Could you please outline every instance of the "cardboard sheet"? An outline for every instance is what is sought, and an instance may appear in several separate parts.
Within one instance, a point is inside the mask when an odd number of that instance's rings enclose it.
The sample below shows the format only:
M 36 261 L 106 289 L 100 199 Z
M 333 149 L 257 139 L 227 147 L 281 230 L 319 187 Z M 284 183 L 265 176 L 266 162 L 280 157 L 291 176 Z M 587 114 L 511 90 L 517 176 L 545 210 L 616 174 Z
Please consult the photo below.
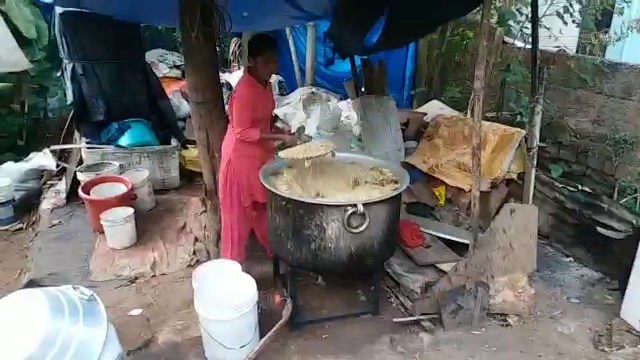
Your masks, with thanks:
M 440 115 L 435 118 L 425 132 L 416 151 L 404 160 L 428 174 L 436 177 L 451 186 L 470 191 L 473 183 L 471 154 L 472 138 L 471 119 L 462 116 Z M 523 154 L 516 151 L 522 141 L 525 134 L 524 130 L 486 121 L 482 123 L 482 152 L 481 156 L 482 178 L 482 191 L 490 189 L 491 184 L 505 177 L 509 171 L 516 154 Z M 518 165 L 510 171 L 518 171 Z

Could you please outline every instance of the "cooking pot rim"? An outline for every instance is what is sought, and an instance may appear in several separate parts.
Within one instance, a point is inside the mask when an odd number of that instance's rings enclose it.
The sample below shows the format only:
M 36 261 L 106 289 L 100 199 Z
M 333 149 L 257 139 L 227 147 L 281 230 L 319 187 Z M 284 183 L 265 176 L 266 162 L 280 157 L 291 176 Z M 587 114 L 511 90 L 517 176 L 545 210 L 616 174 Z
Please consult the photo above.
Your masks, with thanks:
M 285 159 L 277 158 L 266 164 L 262 167 L 259 174 L 261 183 L 270 191 L 283 197 L 307 203 L 323 205 L 352 205 L 356 203 L 365 204 L 374 203 L 388 199 L 398 195 L 404 191 L 409 185 L 409 176 L 407 171 L 399 164 L 395 164 L 389 161 L 376 158 L 366 154 L 351 152 L 335 152 L 335 157 L 340 160 L 347 161 L 353 161 L 373 166 L 377 166 L 386 168 L 392 172 L 399 180 L 399 185 L 396 190 L 387 195 L 357 202 L 351 201 L 342 201 L 317 198 L 306 198 L 294 196 L 285 193 L 275 188 L 269 180 L 270 176 L 277 171 L 284 168 L 288 163 Z

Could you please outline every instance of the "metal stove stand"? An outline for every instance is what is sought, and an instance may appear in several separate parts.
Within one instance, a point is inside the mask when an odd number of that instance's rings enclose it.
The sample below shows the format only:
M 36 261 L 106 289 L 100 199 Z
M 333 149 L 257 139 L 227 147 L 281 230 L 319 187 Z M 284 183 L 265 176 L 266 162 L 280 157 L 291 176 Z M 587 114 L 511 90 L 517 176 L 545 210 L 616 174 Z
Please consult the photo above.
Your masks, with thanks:
M 369 301 L 369 306 L 365 309 L 353 312 L 317 317 L 311 317 L 305 316 L 301 302 L 299 290 L 300 274 L 304 273 L 309 271 L 300 268 L 292 267 L 287 264 L 287 270 L 283 275 L 281 272 L 279 258 L 273 256 L 273 274 L 275 283 L 284 288 L 292 303 L 292 311 L 290 325 L 292 329 L 298 329 L 307 325 L 367 315 L 379 315 L 380 311 L 380 300 L 381 288 L 384 272 L 383 264 L 371 275 L 370 282 L 372 286 L 370 291 L 365 295 Z

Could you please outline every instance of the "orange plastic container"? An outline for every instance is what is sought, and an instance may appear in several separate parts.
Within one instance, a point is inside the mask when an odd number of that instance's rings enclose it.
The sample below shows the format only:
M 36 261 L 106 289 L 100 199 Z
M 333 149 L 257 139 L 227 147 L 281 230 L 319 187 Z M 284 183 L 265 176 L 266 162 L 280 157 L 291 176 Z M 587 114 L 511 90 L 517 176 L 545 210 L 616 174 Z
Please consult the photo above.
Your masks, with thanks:
M 123 176 L 111 175 L 105 175 L 96 177 L 87 181 L 81 185 L 78 191 L 80 197 L 84 202 L 90 224 L 94 230 L 99 233 L 103 233 L 103 228 L 100 222 L 100 214 L 105 211 L 112 208 L 122 206 L 132 206 L 135 199 L 135 194 L 132 189 L 132 184 L 130 180 Z M 98 198 L 90 196 L 91 189 L 98 185 L 110 182 L 115 182 L 124 184 L 127 188 L 126 192 L 116 196 L 107 198 Z

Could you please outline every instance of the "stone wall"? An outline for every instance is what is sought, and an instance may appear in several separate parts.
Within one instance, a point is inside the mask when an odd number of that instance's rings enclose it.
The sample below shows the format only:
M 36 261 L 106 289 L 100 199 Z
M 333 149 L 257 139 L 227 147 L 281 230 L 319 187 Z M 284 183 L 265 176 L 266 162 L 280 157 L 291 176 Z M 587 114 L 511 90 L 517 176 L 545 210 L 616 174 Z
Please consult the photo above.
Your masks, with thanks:
M 640 139 L 640 66 L 611 62 L 593 58 L 559 53 L 542 52 L 541 63 L 551 69 L 547 86 L 545 111 L 542 131 L 543 141 L 549 145 L 561 147 L 567 160 L 581 162 L 593 169 L 598 169 L 619 179 L 629 177 L 633 168 L 640 168 L 640 146 L 617 166 L 613 165 L 611 149 L 604 146 L 604 137 L 614 134 L 623 134 Z M 469 49 L 468 61 L 450 63 L 441 71 L 444 75 L 440 87 L 444 88 L 448 82 L 455 82 L 462 90 L 462 98 L 458 107 L 466 105 L 473 77 L 475 55 L 473 49 Z M 485 110 L 489 112 L 494 110 L 499 97 L 502 64 L 496 63 L 488 79 Z M 528 51 L 523 51 L 505 43 L 501 51 L 503 60 L 514 55 L 521 58 L 528 64 Z M 418 63 L 419 77 L 424 76 L 426 64 Z M 522 89 L 527 93 L 529 84 L 522 84 Z M 423 79 L 418 78 L 417 83 L 424 83 Z
M 538 166 L 540 173 L 550 176 L 550 166 L 561 164 L 564 170 L 561 181 L 576 184 L 578 189 L 586 188 L 609 199 L 613 197 L 615 184 L 633 177 L 640 184 L 640 147 L 630 152 L 621 161 L 613 155 L 611 147 L 605 140 L 620 134 L 640 140 L 640 67 L 628 64 L 614 63 L 585 57 L 542 52 L 541 62 L 550 69 L 545 100 L 548 104 L 545 108 L 542 131 L 544 145 L 540 149 Z M 547 193 L 554 191 L 548 183 L 545 194 L 540 183 L 533 201 L 540 208 L 539 233 L 562 247 L 577 259 L 625 283 L 628 276 L 628 270 L 640 237 L 636 231 L 622 240 L 614 240 L 594 230 L 594 226 L 587 226 L 584 217 L 577 214 L 563 198 L 550 198 Z M 469 49 L 469 61 L 460 63 L 449 62 L 443 71 L 441 88 L 453 83 L 465 91 L 457 107 L 466 107 L 473 76 L 473 49 Z M 496 64 L 487 80 L 485 112 L 494 112 L 499 96 L 502 64 Z M 503 58 L 518 56 L 528 65 L 528 53 L 505 44 L 502 49 Z M 599 207 L 603 213 L 604 218 L 612 214 L 629 213 L 613 201 L 609 201 L 608 205 Z M 528 93 L 529 84 L 521 84 L 523 92 Z

